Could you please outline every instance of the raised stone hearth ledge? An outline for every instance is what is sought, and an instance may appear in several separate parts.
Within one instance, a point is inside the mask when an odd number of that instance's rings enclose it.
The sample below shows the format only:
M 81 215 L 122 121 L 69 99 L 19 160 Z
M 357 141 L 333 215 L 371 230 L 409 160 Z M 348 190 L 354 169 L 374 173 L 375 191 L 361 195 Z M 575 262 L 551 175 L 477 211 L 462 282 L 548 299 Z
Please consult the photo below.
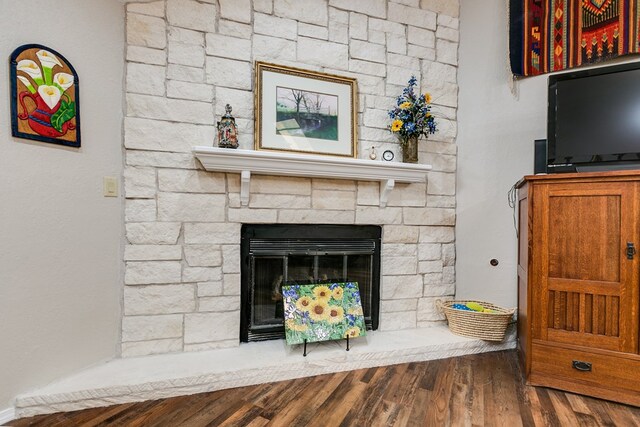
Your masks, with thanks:
M 256 174 L 343 179 L 366 181 L 380 181 L 380 207 L 385 207 L 390 193 L 397 182 L 414 183 L 427 181 L 427 172 L 432 169 L 431 165 L 376 161 L 338 157 L 305 155 L 287 153 L 247 150 L 236 150 L 204 146 L 193 147 L 193 153 L 208 171 L 241 173 L 241 186 L 240 199 L 243 206 L 247 206 L 249 199 L 250 179 L 252 174 Z
M 404 363 L 424 361 L 477 353 L 515 348 L 515 332 L 512 326 L 503 342 L 495 343 L 453 335 L 444 325 L 431 328 L 384 332 L 379 331 L 371 332 L 365 337 L 353 340 L 350 351 L 346 353 L 344 343 L 328 342 L 309 345 L 308 357 L 303 357 L 301 346 L 290 347 L 282 340 L 248 343 L 235 348 L 199 352 L 116 359 L 51 384 L 37 391 L 16 397 L 16 417 L 24 417 L 42 414 L 178 396 L 350 370 Z

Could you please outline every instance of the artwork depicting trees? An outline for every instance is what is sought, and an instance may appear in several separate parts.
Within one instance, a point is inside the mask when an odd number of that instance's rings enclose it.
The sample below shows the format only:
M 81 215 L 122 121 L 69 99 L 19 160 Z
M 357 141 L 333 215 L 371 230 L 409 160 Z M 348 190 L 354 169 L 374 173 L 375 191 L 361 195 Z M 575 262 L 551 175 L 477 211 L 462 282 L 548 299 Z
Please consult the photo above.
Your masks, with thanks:
M 338 96 L 330 95 L 290 88 L 276 87 L 276 134 L 281 135 L 314 138 L 334 141 L 338 141 Z

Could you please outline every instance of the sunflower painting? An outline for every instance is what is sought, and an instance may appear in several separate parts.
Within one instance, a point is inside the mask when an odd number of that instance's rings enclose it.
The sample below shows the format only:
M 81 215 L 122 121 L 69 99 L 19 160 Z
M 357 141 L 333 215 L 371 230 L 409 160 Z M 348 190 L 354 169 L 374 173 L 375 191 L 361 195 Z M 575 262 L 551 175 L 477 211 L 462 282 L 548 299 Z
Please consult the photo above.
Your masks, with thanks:
M 300 344 L 305 342 L 314 342 L 343 339 L 347 337 L 352 338 L 366 335 L 366 330 L 358 286 L 356 282 L 346 283 L 312 284 L 306 285 L 282 285 L 282 294 L 284 299 L 285 331 L 286 339 L 288 344 Z

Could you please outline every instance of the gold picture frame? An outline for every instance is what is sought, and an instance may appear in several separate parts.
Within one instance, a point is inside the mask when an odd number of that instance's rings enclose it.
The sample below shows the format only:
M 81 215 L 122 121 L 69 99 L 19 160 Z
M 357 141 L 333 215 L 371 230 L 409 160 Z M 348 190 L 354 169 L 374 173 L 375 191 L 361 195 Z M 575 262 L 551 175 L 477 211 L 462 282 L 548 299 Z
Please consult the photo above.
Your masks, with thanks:
M 256 150 L 264 150 L 357 158 L 357 79 L 258 61 L 255 64 L 255 120 L 254 133 Z

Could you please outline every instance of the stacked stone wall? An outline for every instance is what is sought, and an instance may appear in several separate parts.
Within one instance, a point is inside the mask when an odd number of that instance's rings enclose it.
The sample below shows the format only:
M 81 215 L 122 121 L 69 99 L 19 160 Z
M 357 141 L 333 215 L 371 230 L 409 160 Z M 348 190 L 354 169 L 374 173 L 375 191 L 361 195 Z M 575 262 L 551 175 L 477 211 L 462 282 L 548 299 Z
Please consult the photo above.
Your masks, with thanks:
M 436 298 L 451 298 L 455 289 L 455 199 L 458 18 L 458 0 L 168 0 L 127 4 L 126 116 L 124 126 L 125 166 L 124 178 L 126 232 L 122 356 L 132 356 L 238 346 L 240 315 L 240 227 L 244 223 L 382 224 L 383 228 L 380 329 L 387 330 L 427 327 L 443 320 L 433 307 Z M 399 147 L 386 128 L 389 122 L 386 114 L 412 74 L 418 78 L 422 90 L 432 94 L 440 131 L 420 144 L 420 162 L 434 165 L 426 184 L 396 184 L 386 208 L 379 208 L 379 183 L 272 176 L 252 176 L 249 206 L 240 206 L 240 175 L 205 172 L 190 151 L 194 145 L 214 145 L 215 121 L 224 113 L 224 104 L 231 104 L 239 127 L 241 148 L 253 149 L 253 61 L 263 61 L 353 77 L 358 79 L 358 157 L 367 159 L 371 146 L 379 153 L 390 148 L 401 159 Z

